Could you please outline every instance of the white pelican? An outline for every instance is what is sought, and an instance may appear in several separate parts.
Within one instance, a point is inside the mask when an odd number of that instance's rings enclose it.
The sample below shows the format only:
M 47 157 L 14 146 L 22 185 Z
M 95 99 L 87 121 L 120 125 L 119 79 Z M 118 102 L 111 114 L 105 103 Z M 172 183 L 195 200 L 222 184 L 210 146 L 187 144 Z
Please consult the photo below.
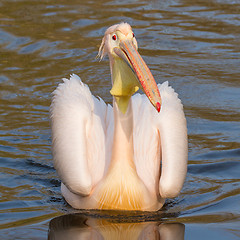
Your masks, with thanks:
M 73 75 L 58 86 L 53 95 L 50 111 L 52 134 L 52 148 L 54 165 L 62 181 L 61 188 L 62 195 L 71 206 L 78 209 L 108 209 L 131 210 L 146 210 L 153 211 L 161 208 L 166 198 L 175 198 L 179 193 L 185 180 L 187 169 L 187 127 L 182 104 L 177 95 L 167 82 L 157 85 L 149 69 L 137 51 L 137 42 L 129 24 L 121 23 L 107 28 L 99 50 L 100 59 L 107 54 L 109 55 L 112 84 L 110 92 L 113 97 L 113 107 L 104 103 L 102 99 L 94 97 L 88 88 L 77 75 Z M 134 94 L 140 87 L 146 95 Z

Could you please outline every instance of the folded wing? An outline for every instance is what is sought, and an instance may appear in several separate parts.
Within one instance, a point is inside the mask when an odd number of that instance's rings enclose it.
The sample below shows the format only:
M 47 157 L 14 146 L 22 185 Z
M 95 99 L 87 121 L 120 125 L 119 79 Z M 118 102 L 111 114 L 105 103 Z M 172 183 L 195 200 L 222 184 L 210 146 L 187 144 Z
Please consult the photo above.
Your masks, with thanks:
M 109 115 L 111 115 L 111 107 L 107 106 L 101 99 L 97 99 L 93 97 L 88 87 L 82 83 L 80 78 L 76 75 L 72 75 L 70 79 L 63 79 L 64 83 L 61 83 L 53 93 L 52 104 L 51 103 L 50 113 L 52 136 L 52 150 L 54 165 L 62 181 L 68 189 L 74 193 L 84 196 L 89 195 L 94 185 L 98 183 L 103 176 L 106 164 L 105 144 L 106 140 L 106 136 L 105 135 L 108 129 Z
M 151 192 L 159 192 L 162 198 L 169 198 L 176 197 L 179 193 L 183 186 L 187 171 L 188 150 L 187 131 L 186 121 L 181 102 L 177 95 L 172 88 L 168 86 L 168 82 L 161 84 L 157 84 L 162 98 L 162 104 L 160 114 L 155 110 L 144 95 L 136 94 L 133 98 L 134 124 L 134 155 L 136 168 L 139 176 Z

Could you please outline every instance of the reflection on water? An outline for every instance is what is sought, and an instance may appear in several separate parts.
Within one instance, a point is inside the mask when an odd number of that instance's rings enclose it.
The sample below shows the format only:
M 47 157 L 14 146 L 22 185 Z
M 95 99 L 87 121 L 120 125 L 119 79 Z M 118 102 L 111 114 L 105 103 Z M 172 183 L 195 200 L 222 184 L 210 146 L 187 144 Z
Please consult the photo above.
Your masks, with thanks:
M 135 223 L 129 223 L 123 221 L 119 222 L 115 221 L 111 221 L 101 218 L 92 218 L 86 215 L 80 214 L 71 214 L 69 215 L 65 215 L 55 218 L 50 221 L 48 239 L 51 240 L 56 239 L 61 240 L 66 239 L 70 240 L 74 239 L 99 240 L 112 240 L 110 239 L 119 240 L 147 240 L 145 239 L 152 240 L 184 240 L 184 232 L 185 228 L 184 224 L 178 223 L 147 222 Z M 128 219 L 125 217 L 125 221 Z
M 130 1 L 106 0 L 93 1 L 85 0 L 78 1 L 72 0 L 50 1 L 0 0 L 0 171 L 0 214 L 0 239 L 46 239 L 49 222 L 52 218 L 74 211 L 63 200 L 60 191 L 60 183 L 52 164 L 49 117 L 50 94 L 63 77 L 68 77 L 70 73 L 76 73 L 88 84 L 93 94 L 102 97 L 106 102 L 111 103 L 110 86 L 111 84 L 108 61 L 98 62 L 95 58 L 105 30 L 110 25 L 124 21 L 129 22 L 133 27 L 139 46 L 139 51 L 151 70 L 157 82 L 169 81 L 182 100 L 188 124 L 189 144 L 189 165 L 187 178 L 183 190 L 178 198 L 169 200 L 162 211 L 155 213 L 163 217 L 167 222 L 171 221 L 185 223 L 185 239 L 240 239 L 240 204 L 240 126 L 239 122 L 240 116 L 239 48 L 240 44 L 240 2 L 235 0 L 149 0 L 134 0 Z M 163 222 L 149 213 L 145 213 L 144 221 Z M 132 222 L 140 222 L 135 217 Z

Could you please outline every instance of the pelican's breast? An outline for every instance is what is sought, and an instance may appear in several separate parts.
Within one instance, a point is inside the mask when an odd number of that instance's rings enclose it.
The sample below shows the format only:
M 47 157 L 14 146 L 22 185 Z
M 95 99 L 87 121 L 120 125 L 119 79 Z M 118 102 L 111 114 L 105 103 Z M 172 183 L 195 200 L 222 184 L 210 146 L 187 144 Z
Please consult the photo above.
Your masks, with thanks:
M 145 209 L 148 201 L 144 196 L 149 196 L 149 193 L 145 186 L 142 182 L 138 176 L 134 167 L 129 166 L 122 163 L 118 163 L 113 167 L 99 185 L 99 189 L 96 190 L 97 194 L 98 208 L 101 209 L 107 209 L 130 210 L 141 210 Z

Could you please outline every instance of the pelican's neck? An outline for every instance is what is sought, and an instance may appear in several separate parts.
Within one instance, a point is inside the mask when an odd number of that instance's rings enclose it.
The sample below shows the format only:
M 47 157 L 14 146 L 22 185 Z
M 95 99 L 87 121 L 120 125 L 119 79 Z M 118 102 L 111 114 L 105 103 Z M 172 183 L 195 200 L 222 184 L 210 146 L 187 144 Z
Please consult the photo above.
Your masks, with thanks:
M 127 161 L 130 166 L 133 166 L 133 115 L 131 97 L 138 89 L 138 84 L 135 76 L 131 70 L 124 61 L 119 58 L 110 57 L 110 65 L 112 82 L 113 86 L 110 92 L 113 96 L 114 123 L 114 135 L 113 142 L 112 159 L 111 164 L 114 164 L 119 161 Z
M 126 110 L 125 114 L 122 113 L 118 106 L 114 97 L 113 101 L 114 119 L 114 135 L 113 139 L 112 158 L 111 163 L 112 165 L 121 164 L 126 167 L 127 166 L 134 167 L 133 160 L 133 118 L 132 105 L 131 98 L 130 98 L 127 110 Z

